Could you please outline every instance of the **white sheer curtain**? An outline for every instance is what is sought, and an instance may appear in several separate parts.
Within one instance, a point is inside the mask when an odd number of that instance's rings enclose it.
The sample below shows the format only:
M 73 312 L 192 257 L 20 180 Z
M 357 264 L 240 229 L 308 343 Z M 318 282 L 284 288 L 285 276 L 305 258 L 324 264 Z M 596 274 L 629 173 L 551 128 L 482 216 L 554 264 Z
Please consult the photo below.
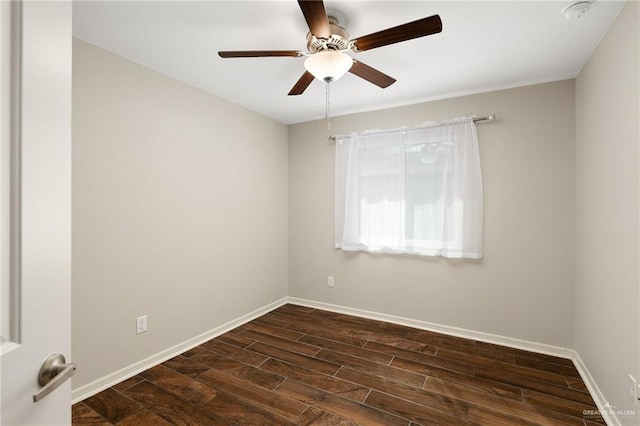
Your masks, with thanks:
M 482 186 L 479 153 L 475 125 L 471 118 L 458 118 L 444 123 L 429 123 L 419 128 L 372 132 L 338 139 L 336 144 L 335 237 L 336 247 L 341 249 L 393 253 L 403 253 L 454 258 L 482 258 Z

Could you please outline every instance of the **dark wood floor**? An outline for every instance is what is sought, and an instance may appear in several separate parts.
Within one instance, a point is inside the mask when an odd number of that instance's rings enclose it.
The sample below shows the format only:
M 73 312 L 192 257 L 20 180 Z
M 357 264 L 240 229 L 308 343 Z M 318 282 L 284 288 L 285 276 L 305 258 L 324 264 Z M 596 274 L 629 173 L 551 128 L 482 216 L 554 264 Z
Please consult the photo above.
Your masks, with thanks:
M 73 406 L 73 425 L 281 425 L 285 424 L 314 425 L 581 425 L 602 425 L 604 420 L 589 415 L 596 407 L 572 362 L 568 360 L 397 325 L 292 305 L 285 305 L 257 319 L 146 371 Z

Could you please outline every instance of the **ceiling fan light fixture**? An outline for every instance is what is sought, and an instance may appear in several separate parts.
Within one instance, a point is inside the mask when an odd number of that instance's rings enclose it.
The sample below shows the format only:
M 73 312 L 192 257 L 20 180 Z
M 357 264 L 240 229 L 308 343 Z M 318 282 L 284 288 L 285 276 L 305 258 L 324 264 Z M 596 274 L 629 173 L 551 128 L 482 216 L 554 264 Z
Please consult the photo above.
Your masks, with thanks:
M 313 54 L 306 59 L 304 65 L 307 71 L 313 75 L 316 78 L 323 81 L 330 82 L 334 81 L 340 78 L 350 69 L 353 64 L 353 60 L 350 56 L 343 52 L 327 50 Z

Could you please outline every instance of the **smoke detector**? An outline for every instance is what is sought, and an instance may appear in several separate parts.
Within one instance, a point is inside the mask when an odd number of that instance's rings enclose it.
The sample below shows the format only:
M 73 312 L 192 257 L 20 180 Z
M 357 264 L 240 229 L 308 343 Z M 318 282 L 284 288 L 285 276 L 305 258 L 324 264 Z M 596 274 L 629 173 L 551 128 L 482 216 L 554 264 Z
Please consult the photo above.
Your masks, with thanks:
M 580 18 L 589 11 L 592 5 L 593 1 L 579 1 L 574 3 L 563 9 L 562 14 L 568 19 L 576 18 Z

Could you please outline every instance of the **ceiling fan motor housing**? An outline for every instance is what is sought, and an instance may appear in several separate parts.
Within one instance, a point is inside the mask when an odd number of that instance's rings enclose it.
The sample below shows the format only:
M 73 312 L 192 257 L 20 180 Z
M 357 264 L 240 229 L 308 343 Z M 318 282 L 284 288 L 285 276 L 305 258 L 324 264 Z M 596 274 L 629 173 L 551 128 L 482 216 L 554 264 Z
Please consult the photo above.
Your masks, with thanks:
M 338 24 L 337 20 L 333 17 L 329 16 L 330 27 L 331 29 L 331 34 L 329 38 L 318 38 L 309 32 L 307 35 L 307 48 L 310 53 L 315 53 L 327 50 L 335 50 L 339 51 L 348 49 L 349 45 L 349 34 L 343 27 Z

